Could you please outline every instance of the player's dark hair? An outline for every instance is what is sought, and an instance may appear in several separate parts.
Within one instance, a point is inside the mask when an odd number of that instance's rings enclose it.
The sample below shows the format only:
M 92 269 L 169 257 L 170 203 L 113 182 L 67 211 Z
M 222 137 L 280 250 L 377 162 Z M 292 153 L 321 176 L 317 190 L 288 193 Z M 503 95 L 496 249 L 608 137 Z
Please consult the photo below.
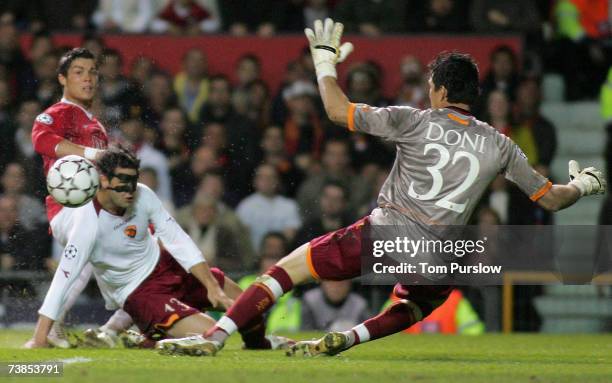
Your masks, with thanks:
M 62 55 L 59 61 L 57 73 L 62 75 L 67 76 L 68 69 L 73 61 L 80 58 L 94 60 L 96 63 L 96 59 L 92 52 L 85 48 L 80 47 L 78 48 L 74 48 L 67 52 Z
M 470 105 L 475 102 L 479 94 L 479 72 L 477 64 L 470 55 L 453 52 L 442 52 L 428 65 L 431 72 L 431 78 L 436 90 L 442 86 L 446 87 L 448 103 L 460 103 Z
M 140 164 L 140 160 L 136 157 L 135 153 L 123 146 L 119 144 L 118 145 L 114 145 L 108 148 L 97 162 L 97 166 L 100 173 L 111 179 L 114 174 L 116 168 L 126 168 L 139 170 Z

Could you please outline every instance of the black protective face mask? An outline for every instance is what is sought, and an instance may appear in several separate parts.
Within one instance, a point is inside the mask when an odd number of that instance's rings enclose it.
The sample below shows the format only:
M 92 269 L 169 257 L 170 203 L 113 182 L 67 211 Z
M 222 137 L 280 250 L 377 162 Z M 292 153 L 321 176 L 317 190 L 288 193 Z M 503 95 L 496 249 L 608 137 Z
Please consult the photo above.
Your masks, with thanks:
M 136 189 L 137 184 L 139 176 L 139 174 L 134 175 L 118 174 L 113 174 L 111 178 L 116 178 L 122 181 L 120 185 L 113 188 L 109 187 L 108 189 L 119 193 L 124 192 L 133 193 Z

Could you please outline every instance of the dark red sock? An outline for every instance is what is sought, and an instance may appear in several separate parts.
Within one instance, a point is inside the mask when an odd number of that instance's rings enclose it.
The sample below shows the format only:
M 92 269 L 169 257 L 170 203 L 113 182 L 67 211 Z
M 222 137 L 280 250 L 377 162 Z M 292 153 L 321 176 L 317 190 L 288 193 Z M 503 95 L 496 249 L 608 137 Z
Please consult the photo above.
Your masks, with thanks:
M 384 337 L 401 331 L 409 327 L 418 321 L 416 318 L 412 305 L 401 302 L 397 302 L 375 317 L 365 321 L 364 325 L 367 329 L 370 335 L 369 340 L 372 340 Z M 356 337 L 356 343 L 359 343 L 358 337 Z
M 269 340 L 265 338 L 266 328 L 264 318 L 263 316 L 258 316 L 252 321 L 244 326 L 240 331 L 244 344 L 247 349 L 270 349 L 271 345 Z
M 245 328 L 250 323 L 267 311 L 275 302 L 275 298 L 273 293 L 270 288 L 260 281 L 256 281 L 241 294 L 235 302 L 228 310 L 225 316 L 231 319 L 235 324 L 239 330 Z M 272 266 L 265 274 L 277 281 L 284 293 L 292 289 L 293 284 L 289 276 L 283 268 L 276 266 Z

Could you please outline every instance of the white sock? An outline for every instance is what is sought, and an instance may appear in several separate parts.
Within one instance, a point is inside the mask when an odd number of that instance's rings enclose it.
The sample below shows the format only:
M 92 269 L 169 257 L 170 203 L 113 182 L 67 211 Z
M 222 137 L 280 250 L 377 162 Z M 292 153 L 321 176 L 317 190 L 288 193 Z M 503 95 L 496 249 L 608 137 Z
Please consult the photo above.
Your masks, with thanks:
M 122 309 L 118 309 L 100 329 L 111 334 L 116 336 L 120 332 L 125 330 L 132 326 L 133 321 L 130 315 Z

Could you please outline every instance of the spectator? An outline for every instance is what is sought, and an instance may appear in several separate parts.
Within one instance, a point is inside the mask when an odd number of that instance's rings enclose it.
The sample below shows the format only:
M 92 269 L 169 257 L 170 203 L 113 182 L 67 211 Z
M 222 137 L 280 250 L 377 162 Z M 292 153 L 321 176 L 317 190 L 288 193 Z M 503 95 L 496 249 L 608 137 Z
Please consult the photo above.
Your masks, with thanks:
M 301 31 L 306 27 L 313 28 L 314 22 L 316 20 L 324 20 L 331 16 L 331 10 L 328 4 L 328 0 L 306 0 L 302 11 L 303 17 L 303 24 L 300 29 Z
M 260 0 L 256 2 L 247 1 L 249 2 L 224 1 L 220 2 L 221 17 L 224 25 L 223 29 L 235 36 L 244 36 L 250 33 L 255 33 L 260 36 L 267 37 L 273 36 L 279 26 L 282 22 L 284 2 L 272 0 Z
M 407 2 L 403 0 L 344 0 L 336 6 L 334 19 L 345 24 L 345 31 L 353 33 L 360 33 L 372 37 L 379 36 L 384 33 L 400 33 L 404 31 L 405 19 Z
M 304 170 L 308 168 L 312 161 L 319 158 L 322 147 L 324 136 L 322 123 L 317 109 L 315 103 L 314 97 L 318 96 L 317 90 L 312 83 L 304 81 L 297 81 L 283 91 L 283 97 L 287 106 L 288 114 L 283 124 L 285 143 L 285 150 L 289 156 L 296 156 L 296 163 L 300 169 Z
M 526 130 L 525 134 L 531 133 L 535 145 L 538 153 L 534 153 L 534 168 L 539 172 L 545 176 L 550 176 L 550 168 L 557 148 L 556 130 L 553 124 L 540 113 L 540 106 L 542 101 L 540 81 L 534 78 L 524 78 L 519 84 L 517 91 L 517 99 L 515 105 L 515 112 L 516 127 L 513 129 L 512 138 L 520 145 L 522 130 Z
M 178 103 L 172 88 L 172 80 L 170 76 L 164 72 L 155 72 L 146 80 L 144 88 L 144 102 L 143 119 L 148 126 L 158 132 L 160 129 L 159 125 L 165 110 Z
M 0 19 L 0 73 L 5 71 L 4 78 L 0 77 L 0 80 L 6 81 L 7 90 L 0 89 L 0 99 L 2 96 L 2 92 L 8 91 L 9 98 L 17 99 L 20 95 L 21 90 L 33 80 L 30 77 L 32 72 L 32 68 L 23 55 L 19 45 L 18 32 L 14 23 L 10 20 Z M 2 121 L 3 106 L 0 102 L 0 124 Z
M 238 61 L 236 68 L 235 74 L 237 79 L 236 90 L 240 90 L 245 89 L 252 82 L 261 78 L 261 63 L 258 57 L 252 53 L 248 53 L 241 56 Z
M 42 270 L 45 266 L 45 260 L 49 255 L 50 237 L 44 233 L 44 230 L 28 230 L 19 223 L 18 202 L 12 197 L 2 195 L 0 198 L 0 270 Z
M 123 139 L 132 146 L 141 162 L 141 167 L 150 167 L 156 170 L 159 182 L 159 186 L 157 194 L 162 200 L 172 200 L 172 193 L 170 177 L 168 167 L 168 161 L 164 155 L 144 140 L 144 132 L 145 128 L 143 123 L 138 119 L 133 118 L 124 121 L 120 124 Z
M 169 33 L 173 35 L 197 35 L 201 33 L 214 33 L 219 31 L 221 27 L 221 22 L 218 8 L 216 0 L 207 0 L 203 1 L 189 0 L 171 0 L 157 13 L 157 17 L 152 24 L 152 31 L 159 33 Z
M 113 126 L 117 126 L 119 122 L 127 118 L 135 118 L 139 117 L 141 112 L 139 106 L 141 97 L 137 89 L 131 86 L 129 81 L 121 74 L 122 70 L 123 62 L 120 52 L 114 49 L 107 48 L 102 53 L 99 69 L 101 80 L 99 86 L 99 95 L 105 107 L 103 118 L 107 125 Z
M 189 163 L 177 167 L 172 174 L 172 189 L 174 198 L 173 200 L 176 207 L 179 208 L 189 203 L 195 194 L 195 190 L 207 172 L 219 170 L 219 166 L 217 162 L 217 155 L 212 148 L 205 146 L 200 146 L 194 150 L 193 154 Z
M 367 62 L 356 66 L 349 71 L 347 79 L 347 96 L 352 102 L 359 103 L 364 103 L 373 106 L 385 106 L 389 103 L 381 96 L 380 79 L 378 75 L 377 69 L 371 66 Z
M 157 148 L 163 153 L 168 161 L 168 167 L 170 172 L 174 172 L 178 168 L 188 162 L 190 152 L 188 144 L 189 137 L 188 132 L 187 115 L 178 107 L 170 107 L 164 111 L 160 125 L 161 137 Z
M 428 87 L 426 75 L 424 72 L 423 66 L 419 59 L 411 55 L 403 56 L 400 66 L 400 70 L 402 79 L 402 84 L 400 89 L 396 98 L 395 104 L 400 105 L 405 105 L 421 109 L 428 107 Z
M 546 177 L 550 177 L 550 168 L 556 149 L 557 142 L 555 128 L 551 123 L 540 114 L 541 93 L 538 80 L 527 78 L 520 82 L 517 92 L 516 111 L 517 124 L 512 128 L 511 139 L 520 147 L 527 157 L 531 166 Z M 509 190 L 509 224 L 551 224 L 553 219 L 551 214 L 532 202 L 516 187 L 512 186 Z
M 460 32 L 465 33 L 468 29 L 468 20 L 465 1 L 455 0 L 430 0 L 423 2 L 419 2 L 419 5 L 410 6 L 416 8 L 411 12 L 409 12 L 409 29 L 414 31 L 423 32 Z
M 39 227 L 47 224 L 47 219 L 45 209 L 43 205 L 40 201 L 25 192 L 27 178 L 24 167 L 16 161 L 7 165 L 0 180 L 3 195 L 13 198 L 18 209 L 18 218 L 21 225 L 27 230 L 33 230 Z
M 370 188 L 365 181 L 355 177 L 354 173 L 350 166 L 349 146 L 346 141 L 338 139 L 331 139 L 326 142 L 321 164 L 322 168 L 321 172 L 311 175 L 301 184 L 297 194 L 297 199 L 300 209 L 303 218 L 308 221 L 320 215 L 319 198 L 324 185 L 330 181 L 334 181 L 340 183 L 347 190 L 351 190 L 351 195 L 349 195 L 349 211 L 368 200 L 370 192 Z
M 213 197 L 203 194 L 197 194 L 190 206 L 190 216 L 183 224 L 186 231 L 206 257 L 207 262 L 229 272 L 238 272 L 246 270 L 252 270 L 254 263 L 253 255 L 249 245 L 250 240 L 242 226 L 226 227 L 220 219 L 219 205 Z
M 254 125 L 247 119 L 236 112 L 232 105 L 231 100 L 232 89 L 227 77 L 220 75 L 211 77 L 208 101 L 203 106 L 200 115 L 200 124 L 206 124 L 212 122 L 222 123 L 226 128 L 226 140 L 229 153 L 232 160 L 243 161 L 242 166 L 252 169 L 248 164 L 253 162 L 257 151 L 256 144 L 258 140 Z M 196 133 L 201 136 L 201 132 Z
M 142 33 L 148 30 L 149 26 L 155 15 L 155 2 L 150 0 L 99 0 L 98 6 L 93 15 L 92 20 L 97 29 L 104 31 L 117 31 L 133 33 Z
M 488 94 L 486 115 L 484 119 L 488 123 L 501 133 L 505 135 L 510 136 L 512 128 L 511 106 L 507 94 L 500 90 L 495 90 Z
M 472 27 L 475 31 L 482 33 L 501 32 L 519 32 L 524 34 L 538 30 L 541 26 L 540 18 L 536 2 L 528 0 L 473 0 L 470 10 L 470 16 Z
M 13 161 L 19 162 L 24 167 L 26 175 L 26 187 L 28 193 L 40 199 L 47 193 L 42 167 L 42 159 L 35 152 L 32 144 L 31 133 L 35 118 L 42 112 L 40 103 L 34 99 L 30 99 L 21 103 L 15 119 L 16 122 L 15 127 L 7 123 L 3 129 L 0 123 L 0 173 L 4 172 L 5 165 Z
M 282 194 L 293 198 L 303 178 L 303 173 L 297 167 L 290 156 L 288 156 L 285 150 L 283 138 L 283 133 L 281 128 L 277 126 L 270 126 L 265 129 L 261 143 L 262 153 L 262 163 L 274 166 L 279 175 L 281 185 L 279 190 Z
M 179 104 L 188 115 L 191 123 L 197 123 L 201 110 L 208 97 L 209 89 L 209 81 L 207 77 L 207 58 L 200 49 L 192 48 L 182 58 L 183 70 L 176 75 L 174 79 L 174 90 L 178 97 Z
M 294 248 L 308 242 L 312 239 L 349 225 L 352 221 L 347 215 L 348 198 L 348 193 L 341 184 L 334 182 L 327 182 L 324 186 L 321 192 L 320 203 L 320 214 L 305 222 L 296 235 L 294 242 Z
M 23 3 L 40 3 L 38 6 L 43 17 L 42 20 L 45 28 L 54 31 L 68 31 L 72 32 L 79 31 L 83 31 L 92 27 L 90 20 L 98 4 L 98 0 L 64 0 L 44 1 L 36 2 L 29 1 Z
M 133 87 L 141 91 L 143 90 L 148 80 L 152 75 L 155 70 L 155 65 L 152 59 L 146 56 L 139 55 L 132 61 L 130 69 L 130 73 L 129 77 Z
M 246 113 L 242 113 L 254 124 L 257 133 L 261 132 L 264 128 L 270 124 L 270 115 L 272 106 L 270 100 L 270 92 L 266 83 L 262 80 L 258 79 L 251 82 L 246 89 Z
M 83 35 L 81 45 L 83 48 L 88 49 L 98 60 L 102 55 L 102 53 L 106 47 L 105 43 L 101 36 L 91 32 L 88 32 Z
M 554 7 L 554 16 L 558 38 L 551 47 L 552 52 L 548 61 L 549 70 L 555 70 L 561 72 L 565 80 L 566 99 L 570 101 L 596 97 L 600 84 L 604 82 L 608 69 L 612 63 L 612 49 L 609 43 L 612 33 L 612 23 L 610 19 L 610 3 L 605 0 L 559 0 Z
M 157 173 L 155 169 L 150 167 L 144 167 L 139 170 L 139 175 L 138 182 L 144 184 L 150 188 L 157 193 L 159 189 L 159 183 Z M 174 215 L 175 208 L 171 200 L 163 199 L 162 203 L 165 209 L 172 215 Z
M 506 45 L 502 45 L 495 48 L 490 55 L 491 68 L 485 77 L 481 84 L 481 103 L 476 106 L 475 114 L 480 115 L 483 111 L 485 107 L 484 101 L 488 100 L 488 96 L 492 91 L 497 90 L 503 91 L 508 97 L 511 102 L 515 101 L 516 89 L 519 81 L 518 66 L 518 60 L 516 54 L 512 48 Z
M 302 310 L 302 330 L 339 331 L 346 331 L 370 317 L 366 300 L 358 294 L 351 292 L 352 284 L 352 280 L 332 281 L 321 281 L 320 286 L 305 293 L 303 297 Z
M 244 199 L 237 207 L 237 213 L 242 222 L 250 229 L 251 235 L 252 243 L 255 248 L 259 248 L 262 239 L 265 234 L 272 231 L 281 231 L 289 240 L 293 239 L 301 224 L 297 205 L 294 200 L 278 195 L 278 175 L 275 168 L 270 165 L 260 165 L 256 170 L 254 180 L 255 193 Z
M 301 301 L 294 296 L 292 290 L 278 299 L 275 304 L 268 313 L 266 323 L 267 331 L 274 333 L 282 331 L 289 332 L 295 332 L 300 330 L 301 324 Z M 270 232 L 263 237 L 260 251 L 258 271 L 254 274 L 247 275 L 240 279 L 238 283 L 240 287 L 244 290 L 252 284 L 261 275 L 288 253 L 288 246 L 287 241 L 283 234 L 279 232 Z
M 45 31 L 41 31 L 33 35 L 31 44 L 29 52 L 29 58 L 32 63 L 37 61 L 47 54 L 52 53 L 55 49 L 55 47 L 51 35 Z

